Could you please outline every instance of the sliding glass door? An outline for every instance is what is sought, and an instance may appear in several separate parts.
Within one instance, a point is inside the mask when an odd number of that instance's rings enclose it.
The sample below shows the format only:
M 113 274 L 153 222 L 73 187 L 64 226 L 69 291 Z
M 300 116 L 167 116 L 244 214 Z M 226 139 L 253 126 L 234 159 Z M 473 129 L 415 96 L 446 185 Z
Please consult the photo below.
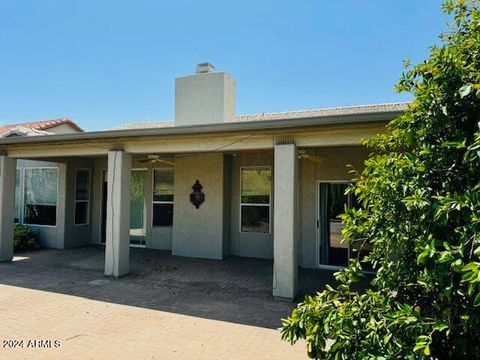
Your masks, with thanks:
M 344 194 L 348 184 L 347 182 L 322 182 L 318 184 L 318 211 L 319 217 L 318 221 L 319 251 L 319 265 L 342 266 L 347 266 L 349 257 L 349 244 L 342 242 L 342 238 L 341 231 L 343 226 L 341 220 L 337 217 L 344 212 L 345 206 L 351 206 L 351 200 L 349 196 Z
M 130 226 L 130 245 L 137 246 L 145 246 L 146 242 L 146 186 L 147 170 L 132 170 L 131 179 Z

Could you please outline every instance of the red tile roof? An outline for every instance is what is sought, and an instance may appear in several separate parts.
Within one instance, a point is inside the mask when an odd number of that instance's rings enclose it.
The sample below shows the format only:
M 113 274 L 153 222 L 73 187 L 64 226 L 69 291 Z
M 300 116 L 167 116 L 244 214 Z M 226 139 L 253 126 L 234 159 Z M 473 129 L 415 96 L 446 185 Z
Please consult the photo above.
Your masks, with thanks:
M 25 128 L 37 130 L 46 130 L 62 125 L 69 125 L 76 130 L 80 132 L 85 131 L 79 127 L 76 123 L 71 120 L 66 118 L 60 119 L 54 119 L 42 121 L 13 124 L 10 124 L 0 127 L 0 138 L 9 131 L 16 128 Z

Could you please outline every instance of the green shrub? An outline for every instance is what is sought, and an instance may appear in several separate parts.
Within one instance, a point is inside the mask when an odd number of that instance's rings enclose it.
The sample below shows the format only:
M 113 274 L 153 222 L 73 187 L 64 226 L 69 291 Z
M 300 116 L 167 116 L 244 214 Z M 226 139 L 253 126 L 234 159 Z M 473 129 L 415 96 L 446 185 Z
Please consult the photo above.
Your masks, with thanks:
M 293 343 L 301 338 L 306 339 L 309 357 L 326 359 L 479 359 L 480 319 L 480 18 L 479 1 L 451 0 L 444 3 L 445 12 L 454 16 L 451 29 L 441 37 L 442 45 L 431 47 L 429 60 L 412 67 L 408 65 L 398 85 L 398 90 L 412 92 L 414 99 L 407 111 L 388 125 L 386 134 L 376 136 L 367 142 L 371 152 L 362 174 L 358 174 L 349 190 L 358 197 L 362 209 L 347 210 L 342 219 L 345 224 L 342 234 L 349 243 L 370 243 L 373 251 L 362 260 L 353 260 L 347 269 L 337 274 L 339 284 L 336 288 L 328 287 L 316 296 L 306 298 L 283 323 L 282 338 Z M 350 286 L 362 277 L 361 265 L 364 261 L 372 264 L 376 271 L 371 289 L 364 293 L 357 292 Z
M 16 224 L 14 230 L 14 251 L 19 251 L 34 250 L 39 248 L 39 246 L 37 238 L 30 227 L 20 224 Z

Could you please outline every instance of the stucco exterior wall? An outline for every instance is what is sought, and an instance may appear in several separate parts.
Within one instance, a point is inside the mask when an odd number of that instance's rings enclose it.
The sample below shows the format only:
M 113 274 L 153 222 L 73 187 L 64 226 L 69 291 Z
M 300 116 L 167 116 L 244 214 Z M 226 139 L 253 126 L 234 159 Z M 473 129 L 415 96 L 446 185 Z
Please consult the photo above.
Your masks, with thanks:
M 267 166 L 271 167 L 272 173 L 272 181 L 271 204 L 273 204 L 273 182 L 274 178 L 273 167 L 273 151 L 265 152 L 251 152 L 239 153 L 232 159 L 231 196 L 231 254 L 236 256 L 251 257 L 267 259 L 273 259 L 273 234 L 253 233 L 242 233 L 240 230 L 240 169 L 244 167 Z M 273 205 L 270 210 L 271 227 L 273 230 Z
M 347 165 L 352 165 L 356 169 L 360 171 L 364 168 L 364 162 L 367 158 L 368 152 L 366 148 L 359 146 L 351 147 L 319 148 L 315 149 L 309 149 L 308 153 L 317 155 L 323 158 L 322 163 L 318 164 L 312 161 L 305 159 L 299 160 L 299 175 L 300 209 L 299 217 L 300 221 L 299 264 L 303 268 L 316 268 L 318 254 L 316 225 L 317 215 L 317 181 L 351 180 L 352 176 L 348 171 Z
M 173 234 L 172 254 L 175 255 L 204 258 L 219 259 L 224 258 L 224 190 L 224 174 L 225 158 L 224 154 L 212 153 L 208 154 L 185 155 L 181 154 L 175 157 L 174 203 Z M 197 210 L 190 202 L 189 196 L 192 191 L 192 186 L 197 179 L 202 184 L 205 201 Z

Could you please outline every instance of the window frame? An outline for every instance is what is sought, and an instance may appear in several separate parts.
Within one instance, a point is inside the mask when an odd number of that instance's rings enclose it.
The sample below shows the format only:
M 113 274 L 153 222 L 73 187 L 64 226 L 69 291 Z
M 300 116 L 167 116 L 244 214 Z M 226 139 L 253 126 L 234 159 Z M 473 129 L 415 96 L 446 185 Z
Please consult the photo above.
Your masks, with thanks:
M 175 168 L 173 167 L 154 167 L 156 168 L 152 168 L 152 190 L 151 197 L 152 201 L 151 214 L 151 227 L 154 228 L 173 228 L 173 217 L 172 220 L 172 225 L 160 226 L 154 226 L 154 208 L 155 204 L 163 204 L 172 205 L 173 209 L 175 208 L 174 201 L 175 203 L 174 188 L 173 191 L 173 200 L 171 201 L 164 201 L 154 200 L 155 192 L 155 171 L 172 171 L 173 173 L 173 177 L 175 180 Z
M 244 234 L 255 234 L 272 235 L 272 211 L 273 181 L 272 166 L 265 165 L 265 166 L 240 166 L 239 181 L 239 233 Z M 271 178 L 270 183 L 269 204 L 242 203 L 242 170 L 257 170 L 266 169 L 270 170 Z M 269 228 L 268 232 L 262 232 L 242 231 L 242 206 L 248 206 L 269 207 Z
M 78 167 L 79 168 L 75 168 L 75 177 L 74 179 L 75 183 L 74 196 L 73 219 L 73 226 L 85 226 L 90 224 L 90 211 L 91 189 L 91 170 L 90 168 L 86 168 Z M 87 190 L 88 196 L 88 200 L 77 200 L 77 175 L 79 170 L 82 171 L 87 171 L 88 173 L 88 188 L 87 186 L 88 192 Z M 81 203 L 87 203 L 86 223 L 76 223 L 76 211 L 77 203 Z
M 22 175 L 23 181 L 23 185 L 21 190 L 22 194 L 22 215 L 21 224 L 30 226 L 50 228 L 56 228 L 58 223 L 58 206 L 59 184 L 59 167 L 53 166 L 29 166 L 27 167 L 23 167 Z M 31 170 L 34 169 L 52 169 L 56 170 L 57 176 L 57 184 L 56 203 L 55 208 L 56 206 L 56 212 L 55 225 L 47 225 L 30 223 L 26 222 L 25 217 L 25 208 L 27 205 L 25 201 L 26 170 Z M 34 204 L 37 205 L 43 205 L 41 204 Z M 45 205 L 47 204 L 42 204 Z

